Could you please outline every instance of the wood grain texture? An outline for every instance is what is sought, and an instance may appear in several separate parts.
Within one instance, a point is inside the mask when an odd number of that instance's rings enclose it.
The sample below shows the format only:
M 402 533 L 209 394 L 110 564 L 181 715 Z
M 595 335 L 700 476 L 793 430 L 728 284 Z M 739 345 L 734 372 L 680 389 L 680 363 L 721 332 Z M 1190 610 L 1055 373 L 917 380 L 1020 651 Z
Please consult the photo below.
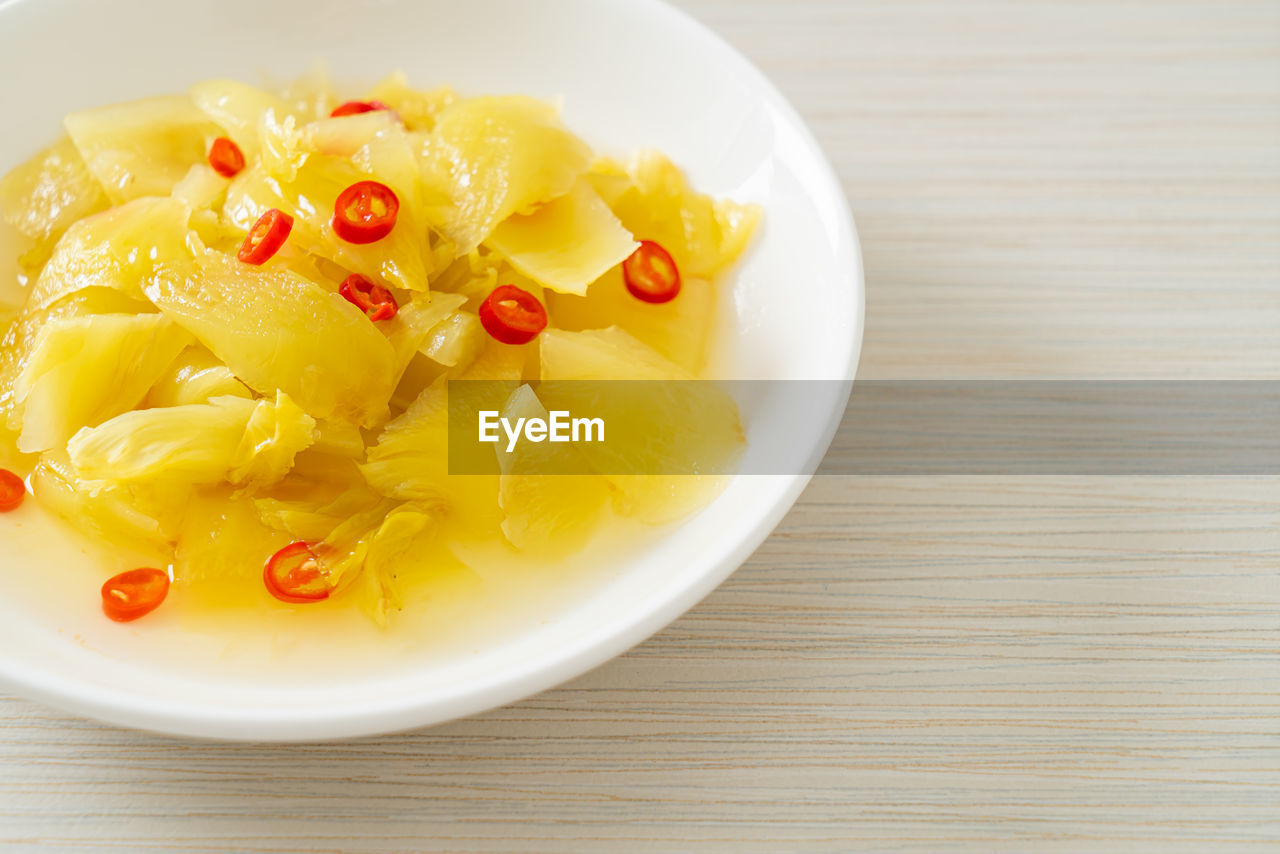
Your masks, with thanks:
M 14 850 L 313 851 L 1277 851 L 1280 836 L 1280 482 L 1245 478 L 915 478 L 823 478 L 747 565 L 699 607 L 640 648 L 567 686 L 484 716 L 413 734 L 304 748 L 212 745 L 135 734 L 57 714 L 17 698 L 0 698 L 0 843 Z M 1272 0 L 976 0 L 964 4 L 923 0 L 684 0 L 683 5 L 753 57 L 796 103 L 832 157 L 851 199 L 865 249 L 869 291 L 863 377 L 1277 377 L 1280 366 L 1280 6 Z

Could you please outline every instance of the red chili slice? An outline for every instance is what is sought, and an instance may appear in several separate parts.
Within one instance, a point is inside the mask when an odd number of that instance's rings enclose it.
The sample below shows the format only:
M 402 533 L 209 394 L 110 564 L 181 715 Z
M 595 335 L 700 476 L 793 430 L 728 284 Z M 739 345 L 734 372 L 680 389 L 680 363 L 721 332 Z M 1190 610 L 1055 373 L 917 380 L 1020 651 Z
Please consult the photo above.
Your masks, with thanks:
M 387 105 L 377 100 L 371 100 L 367 101 L 350 101 L 346 102 L 334 109 L 331 113 L 331 117 L 338 117 L 356 115 L 376 111 L 391 110 Z
M 233 177 L 243 170 L 245 166 L 245 159 L 243 153 L 236 143 L 227 137 L 219 137 L 214 140 L 208 155 L 209 162 L 213 169 L 220 175 L 227 178 Z
M 101 588 L 102 608 L 107 617 L 117 622 L 128 622 L 144 616 L 157 608 L 166 599 L 171 580 L 166 572 L 153 568 L 140 568 L 118 574 L 107 580 Z
M 480 305 L 478 312 L 482 325 L 489 334 L 501 343 L 513 345 L 523 345 L 534 339 L 548 325 L 546 310 L 535 296 L 513 285 L 503 285 L 495 289 Z
M 287 240 L 293 226 L 294 221 L 291 216 L 277 209 L 270 209 L 259 218 L 246 238 L 238 253 L 239 260 L 247 264 L 261 265 L 275 255 Z
M 395 193 L 386 185 L 373 181 L 360 181 L 350 186 L 339 195 L 336 201 L 332 225 L 337 236 L 350 243 L 363 245 L 375 242 L 390 234 L 396 223 L 399 207 L 399 200 Z
M 24 481 L 18 475 L 6 469 L 0 469 L 0 512 L 10 512 L 17 509 L 24 501 L 26 493 Z
M 633 296 L 648 303 L 664 303 L 676 298 L 681 288 L 681 279 L 675 260 L 659 243 L 644 239 L 638 248 L 623 263 L 622 268 L 626 287 Z
M 277 599 L 292 604 L 309 604 L 327 599 L 332 591 L 327 573 L 309 542 L 297 541 L 281 549 L 269 559 L 264 569 L 264 583 L 268 591 Z
M 364 312 L 371 321 L 380 321 L 394 318 L 398 311 L 398 304 L 393 294 L 386 288 L 359 274 L 353 274 L 345 279 L 339 287 L 339 294 Z

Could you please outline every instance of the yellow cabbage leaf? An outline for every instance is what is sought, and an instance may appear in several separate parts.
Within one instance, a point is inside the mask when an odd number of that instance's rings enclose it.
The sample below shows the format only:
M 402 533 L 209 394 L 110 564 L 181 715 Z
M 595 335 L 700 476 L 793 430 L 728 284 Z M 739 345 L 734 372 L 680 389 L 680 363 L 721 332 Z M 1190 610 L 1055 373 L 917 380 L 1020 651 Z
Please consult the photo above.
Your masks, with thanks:
M 315 422 L 282 392 L 274 402 L 233 397 L 218 397 L 206 403 L 126 412 L 96 427 L 81 429 L 68 444 L 69 458 L 79 478 L 117 482 L 160 481 L 213 484 L 225 481 L 237 486 L 256 487 L 276 483 L 289 471 L 297 454 L 313 443 Z
M 394 353 L 390 342 L 365 315 L 343 298 L 290 271 L 254 268 L 217 254 L 207 254 L 190 263 L 161 266 L 146 287 L 146 295 L 166 315 L 185 328 L 232 370 L 233 375 L 261 394 L 284 391 L 315 418 L 341 417 L 361 426 L 373 426 L 384 419 L 393 386 Z
M 64 121 L 65 128 L 90 171 L 102 185 L 114 204 L 145 196 L 166 196 L 193 165 L 204 161 L 213 138 L 219 135 L 219 128 L 186 96 L 162 96 L 96 108 L 68 115 Z
M 14 384 L 14 395 L 23 423 L 17 446 L 26 454 L 61 447 L 80 427 L 91 427 L 136 406 L 181 351 L 193 341 L 190 335 L 165 317 L 156 314 L 134 315 L 112 314 L 65 318 L 48 323 L 41 331 L 31 353 Z
M 503 255 L 513 267 L 545 287 L 558 292 L 581 295 L 586 293 L 589 286 L 607 271 L 623 262 L 638 246 L 629 233 L 586 181 L 579 181 L 569 194 L 549 202 L 527 215 L 515 214 L 497 226 L 485 243 Z

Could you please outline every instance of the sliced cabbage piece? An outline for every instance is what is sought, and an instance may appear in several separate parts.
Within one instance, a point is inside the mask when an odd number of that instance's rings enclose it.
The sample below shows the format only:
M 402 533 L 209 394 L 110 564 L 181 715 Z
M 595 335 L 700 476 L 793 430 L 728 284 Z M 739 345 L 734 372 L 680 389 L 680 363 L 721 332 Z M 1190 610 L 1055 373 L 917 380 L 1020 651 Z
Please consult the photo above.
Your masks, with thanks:
M 447 86 L 427 91 L 421 91 L 411 88 L 404 72 L 392 72 L 367 93 L 367 100 L 376 100 L 389 107 L 410 130 L 432 130 L 439 114 L 458 99 L 453 90 Z
M 91 173 L 98 179 L 114 204 L 145 196 L 166 196 L 193 165 L 205 161 L 209 144 L 221 131 L 187 96 L 160 96 L 72 113 L 63 120 L 67 131 Z
M 310 153 L 299 147 L 291 154 L 286 152 L 272 159 L 273 164 L 245 169 L 231 184 L 224 209 L 226 220 L 246 233 L 266 210 L 277 207 L 296 219 L 288 244 L 332 261 L 343 268 L 398 288 L 426 292 L 433 257 L 425 250 L 426 227 L 414 211 L 413 194 L 397 185 L 394 175 L 362 172 L 347 158 Z M 332 221 L 336 200 L 347 187 L 371 177 L 391 187 L 401 199 L 400 215 L 391 234 L 377 242 L 361 245 L 346 242 L 333 234 Z M 264 139 L 278 141 L 281 146 L 303 144 L 299 142 L 287 142 L 274 133 L 266 133 Z
M 354 584 L 360 607 L 380 626 L 386 627 L 392 611 L 402 607 L 402 598 L 397 578 L 397 569 L 412 555 L 419 555 L 436 532 L 435 525 L 439 515 L 424 506 L 409 504 L 391 510 L 364 545 L 362 562 L 359 575 Z
M 309 70 L 290 82 L 283 89 L 283 97 L 302 119 L 309 120 L 327 117 L 338 104 L 338 98 L 335 93 L 332 79 L 326 67 L 321 63 L 316 63 Z
M 220 396 L 207 403 L 127 412 L 96 427 L 81 429 L 68 444 L 70 460 L 79 478 L 120 482 L 183 482 L 193 484 L 214 484 L 225 481 L 238 486 L 255 487 L 278 482 L 292 466 L 296 455 L 313 443 L 315 422 L 282 392 L 273 401 Z
M 374 445 L 369 448 L 368 461 L 359 468 L 371 486 L 383 495 L 402 500 L 442 500 L 448 498 L 448 409 L 447 388 L 444 380 L 438 380 L 422 392 L 405 413 L 389 422 Z
M 79 478 L 64 448 L 42 454 L 31 475 L 33 495 L 41 504 L 80 528 L 113 544 L 144 550 L 164 557 L 178 535 L 190 494 L 186 484 L 127 484 L 87 481 Z
M 229 486 L 199 489 L 190 500 L 177 537 L 174 555 L 174 578 L 181 582 L 201 585 L 201 593 L 208 595 L 214 588 L 232 586 L 229 592 L 242 593 L 244 589 L 260 586 L 263 567 L 271 554 L 288 543 L 288 539 L 262 523 L 250 497 L 236 494 Z
M 253 392 L 232 374 L 229 368 L 202 346 L 196 345 L 184 349 L 149 390 L 144 401 L 144 407 L 167 407 L 206 403 L 213 398 L 229 396 L 251 398 Z
M 263 116 L 270 112 L 280 121 L 295 113 L 294 108 L 283 99 L 262 89 L 229 79 L 214 79 L 197 84 L 188 90 L 192 103 L 219 127 L 224 134 L 238 144 L 248 160 L 259 154 L 260 146 L 259 127 Z
M 453 312 L 430 330 L 421 347 L 422 353 L 441 365 L 464 370 L 471 365 L 484 349 L 490 339 L 476 314 L 460 310 Z
M 367 482 L 381 494 L 395 499 L 444 506 L 448 516 L 469 532 L 495 528 L 499 521 L 496 475 L 448 475 L 448 395 L 446 379 L 441 378 L 424 390 L 402 415 L 388 423 L 375 444 L 369 448 L 367 462 L 359 468 Z
M 549 104 L 523 96 L 476 97 L 454 103 L 442 112 L 426 144 L 422 162 L 424 184 L 429 191 L 450 199 L 448 204 L 427 210 L 433 225 L 456 244 L 457 254 L 465 254 L 480 244 L 498 224 L 513 214 L 529 212 L 533 207 L 568 193 L 590 166 L 591 150 L 561 124 L 557 110 Z
M 144 300 L 143 285 L 160 261 L 170 262 L 191 257 L 193 253 L 192 233 L 188 225 L 190 211 L 183 203 L 171 198 L 142 198 L 75 222 L 58 243 L 32 289 L 28 305 L 39 310 L 70 294 L 88 287 L 112 288 L 138 300 Z
M 150 303 L 140 303 L 113 289 L 97 287 L 90 287 L 71 295 L 44 309 L 37 309 L 29 305 L 24 308 L 8 327 L 0 344 L 0 421 L 11 431 L 19 431 L 21 424 L 14 394 L 14 384 L 30 357 L 41 332 L 47 325 L 58 319 L 81 316 L 130 312 L 155 312 Z
M 541 335 L 541 383 L 537 392 L 547 408 L 604 419 L 608 441 L 577 444 L 582 454 L 615 487 L 614 506 L 620 512 L 654 524 L 674 521 L 704 506 L 728 482 L 726 476 L 745 444 L 736 404 L 726 391 L 707 381 L 695 381 L 692 375 L 618 328 L 578 332 L 548 330 Z
M 681 290 L 674 299 L 662 304 L 647 303 L 636 298 L 627 291 L 620 268 L 614 268 L 592 284 L 586 295 L 547 294 L 547 305 L 553 326 L 573 332 L 617 326 L 691 373 L 698 374 L 702 369 L 715 315 L 715 287 L 711 282 L 688 276 L 683 277 Z
M 567 553 L 583 545 L 593 531 L 611 491 L 600 476 L 566 473 L 580 470 L 580 452 L 571 445 L 521 440 L 510 453 L 500 442 L 497 446 L 500 472 L 499 503 L 504 515 L 501 528 L 508 541 L 522 551 L 542 553 Z M 519 418 L 548 420 L 548 412 L 528 385 L 522 385 L 510 396 L 500 414 L 514 424 Z
M 394 351 L 386 337 L 358 309 L 339 296 L 288 270 L 256 269 L 217 254 L 205 254 L 191 262 L 161 266 L 146 287 L 146 295 L 166 315 L 185 328 L 230 368 L 233 374 L 258 393 L 285 392 L 315 418 L 340 417 L 368 428 L 384 420 L 393 386 Z
M 414 355 L 420 350 L 428 346 L 436 328 L 467 300 L 460 294 L 433 293 L 429 299 L 414 294 L 408 302 L 401 305 L 395 318 L 379 323 L 392 345 L 395 355 L 395 375 L 397 383 L 404 373 Z
M 656 241 L 673 255 L 683 276 L 710 279 L 734 262 L 746 247 L 761 217 L 760 206 L 715 199 L 692 190 L 681 170 L 663 155 L 654 151 L 642 151 L 635 155 L 625 168 L 604 159 L 593 166 L 591 180 L 623 224 L 636 238 Z
M 71 224 L 84 217 L 106 208 L 109 201 L 99 182 L 90 172 L 74 144 L 68 139 L 63 139 L 14 169 L 0 180 L 0 211 L 6 221 L 28 237 L 38 241 L 55 241 Z
M 580 180 L 569 194 L 549 202 L 527 215 L 515 214 L 497 226 L 485 243 L 506 257 L 513 267 L 545 287 L 563 293 L 582 295 L 595 280 L 630 256 L 639 246 L 587 181 Z
M 264 523 L 276 530 L 287 532 L 292 540 L 322 541 L 347 520 L 384 506 L 385 497 L 372 490 L 352 460 L 317 454 L 315 446 L 296 458 L 294 469 L 281 481 L 255 499 L 255 506 Z
M 22 428 L 17 447 L 26 454 L 61 447 L 80 427 L 92 427 L 137 405 L 181 350 L 193 342 L 190 334 L 159 314 L 133 315 L 114 314 L 64 318 L 50 322 L 42 330 L 14 385 L 14 397 L 21 411 Z
M 376 110 L 370 112 L 320 119 L 301 127 L 299 144 L 309 150 L 323 155 L 350 158 L 381 134 L 403 133 L 394 115 L 386 110 Z

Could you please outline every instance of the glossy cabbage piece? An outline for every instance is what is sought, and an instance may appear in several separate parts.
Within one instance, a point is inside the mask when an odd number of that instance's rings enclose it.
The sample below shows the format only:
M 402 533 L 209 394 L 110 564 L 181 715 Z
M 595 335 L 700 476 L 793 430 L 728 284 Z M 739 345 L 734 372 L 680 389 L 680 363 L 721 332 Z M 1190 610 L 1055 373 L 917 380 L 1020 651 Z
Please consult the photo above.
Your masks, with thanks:
M 457 254 L 466 253 L 481 243 L 499 223 L 516 213 L 529 213 L 533 207 L 566 194 L 591 165 L 591 150 L 561 124 L 557 110 L 549 104 L 522 96 L 472 97 L 453 104 L 441 113 L 426 143 L 422 159 L 423 180 L 427 190 L 449 200 L 445 205 L 427 209 L 432 225 L 456 244 Z
M 438 513 L 433 508 L 415 504 L 405 504 L 390 510 L 372 533 L 363 540 L 347 564 L 359 561 L 358 575 L 348 570 L 346 578 L 356 577 L 350 583 L 362 609 L 380 626 L 387 626 L 392 611 L 402 606 L 401 585 L 397 579 L 411 563 L 420 560 L 437 533 Z
M 440 365 L 461 370 L 468 368 L 481 353 L 490 339 L 476 313 L 460 310 L 452 313 L 431 329 L 421 348 L 421 352 Z
M 237 486 L 256 487 L 278 482 L 291 469 L 296 455 L 313 443 L 315 422 L 286 395 L 280 392 L 274 402 L 222 396 L 206 403 L 126 412 L 98 426 L 80 430 L 67 445 L 71 463 L 79 478 L 127 483 L 138 482 L 162 482 L 196 484 L 230 483 Z
M 56 319 L 42 328 L 14 384 L 15 412 L 22 419 L 18 447 L 26 454 L 62 447 L 81 427 L 91 427 L 136 406 L 177 355 L 193 341 L 188 333 L 159 314 L 108 314 Z
M 237 143 L 248 160 L 258 155 L 261 147 L 260 127 L 264 117 L 269 111 L 275 121 L 281 121 L 290 116 L 296 117 L 295 108 L 282 98 L 263 89 L 228 79 L 215 79 L 196 84 L 189 91 L 191 103 L 220 128 L 221 133 Z
M 683 276 L 712 279 L 735 261 L 745 249 L 761 217 L 761 208 L 699 194 L 691 188 L 682 172 L 663 155 L 653 151 L 643 151 L 632 157 L 625 168 L 612 161 L 602 160 L 594 164 L 590 177 L 595 187 L 624 225 L 636 238 L 656 241 L 671 253 Z
M 206 159 L 209 145 L 221 131 L 187 96 L 161 96 L 92 109 L 68 115 L 64 122 L 65 128 L 91 173 L 98 179 L 112 202 L 117 204 L 140 197 L 168 195 L 175 184 L 185 176 L 190 167 Z
M 42 310 L 27 305 L 8 327 L 0 344 L 0 423 L 15 431 L 21 428 L 21 421 L 15 412 L 14 384 L 31 355 L 41 331 L 49 324 L 59 319 L 100 314 L 154 312 L 154 308 L 148 303 L 141 303 L 111 288 L 92 287 L 75 293 Z
M 329 116 L 331 112 L 339 103 L 331 77 L 323 63 L 316 63 L 309 70 L 287 83 L 282 90 L 282 96 L 294 111 L 304 120 L 312 120 Z
M 579 180 L 569 194 L 544 204 L 529 214 L 516 214 L 499 224 L 486 241 L 487 245 L 501 253 L 515 269 L 547 288 L 557 292 L 581 295 L 586 293 L 589 286 L 607 271 L 623 262 L 639 246 L 587 181 Z
M 162 313 L 190 332 L 248 386 L 263 395 L 284 391 L 314 418 L 340 418 L 370 428 L 384 420 L 393 386 L 394 349 L 365 315 L 341 297 L 288 270 L 256 269 L 211 252 L 190 262 L 162 266 L 147 284 L 146 294 Z
M 368 484 L 380 494 L 402 501 L 440 506 L 457 530 L 471 533 L 495 529 L 499 521 L 497 502 L 497 477 L 493 475 L 450 475 L 448 461 L 448 392 L 445 378 L 441 378 L 424 390 L 402 415 L 388 423 L 375 444 L 369 448 L 367 462 L 359 468 Z
M 342 267 L 393 287 L 426 292 L 433 257 L 423 250 L 426 244 L 426 226 L 414 209 L 414 191 L 404 189 L 403 179 L 391 170 L 363 172 L 349 158 L 305 152 L 301 140 L 286 143 L 280 135 L 267 136 L 285 146 L 295 146 L 291 155 L 287 150 L 272 164 L 245 169 L 231 184 L 223 214 L 228 222 L 245 233 L 267 209 L 279 208 L 295 218 L 289 244 L 331 261 Z M 391 187 L 402 201 L 396 228 L 384 240 L 362 245 L 351 244 L 334 235 L 332 221 L 336 199 L 350 185 L 372 178 Z
M 618 327 L 690 373 L 699 374 L 705 361 L 707 345 L 713 331 L 716 303 L 715 287 L 710 281 L 685 276 L 678 296 L 667 303 L 655 304 L 639 301 L 627 291 L 620 268 L 614 268 L 592 284 L 585 297 L 551 293 L 546 296 L 553 326 L 570 331 Z
M 113 544 L 154 554 L 162 559 L 178 536 L 190 496 L 188 487 L 181 484 L 126 484 L 82 480 L 71 464 L 65 448 L 43 454 L 30 477 L 34 496 L 40 503 L 82 530 Z
M 180 406 L 207 402 L 213 398 L 226 396 L 252 398 L 252 392 L 232 374 L 229 368 L 202 346 L 197 345 L 185 348 L 165 370 L 148 391 L 143 403 L 145 408 Z
M 0 179 L 0 213 L 8 223 L 33 240 L 49 243 L 61 236 L 75 221 L 108 207 L 109 201 L 101 185 L 88 169 L 75 145 L 68 139 L 63 139 L 19 166 Z
M 581 547 L 589 539 L 610 496 L 610 490 L 605 480 L 596 475 L 562 473 L 579 470 L 579 451 L 571 445 L 521 441 L 509 454 L 501 443 L 496 446 L 500 471 L 499 504 L 503 512 L 502 533 L 513 546 L 525 552 L 565 554 Z M 521 418 L 548 419 L 548 412 L 528 385 L 521 385 L 506 402 L 500 414 L 514 424 Z
M 207 597 L 212 590 L 231 588 L 229 592 L 242 593 L 247 590 L 261 590 L 261 577 L 265 563 L 270 556 L 289 542 L 289 538 L 265 525 L 259 517 L 253 499 L 225 485 L 196 490 L 189 502 L 176 538 L 173 563 L 175 581 L 186 584 L 196 584 Z
M 447 390 L 444 380 L 440 380 L 424 390 L 403 414 L 389 422 L 369 450 L 367 462 L 359 468 L 370 485 L 382 495 L 402 500 L 430 501 L 447 500 L 449 495 L 447 458 L 448 446 L 448 405 Z
M 615 487 L 615 509 L 655 525 L 678 519 L 704 506 L 727 483 L 726 476 L 745 444 L 735 401 L 712 382 L 699 380 L 618 328 L 579 332 L 549 330 L 541 336 L 541 377 L 538 393 L 546 407 L 603 418 L 608 430 L 607 442 L 577 444 L 584 457 Z M 617 380 L 648 381 L 631 384 Z
M 113 288 L 132 298 L 144 301 L 143 286 L 159 262 L 172 262 L 192 257 L 195 244 L 188 224 L 190 210 L 182 203 L 170 198 L 142 198 L 80 220 L 71 227 L 57 244 L 52 255 L 33 286 L 28 305 L 39 310 L 68 295 L 89 287 Z
M 381 81 L 366 94 L 365 100 L 376 100 L 390 108 L 410 131 L 431 131 L 441 113 L 459 98 L 451 88 L 447 86 L 425 91 L 412 88 L 403 72 L 393 72 Z
M 395 376 L 397 383 L 416 353 L 429 348 L 438 328 L 452 316 L 457 308 L 465 302 L 465 297 L 455 294 L 433 293 L 429 299 L 414 294 L 407 303 L 402 304 L 395 318 L 378 323 L 391 343 L 395 354 Z

